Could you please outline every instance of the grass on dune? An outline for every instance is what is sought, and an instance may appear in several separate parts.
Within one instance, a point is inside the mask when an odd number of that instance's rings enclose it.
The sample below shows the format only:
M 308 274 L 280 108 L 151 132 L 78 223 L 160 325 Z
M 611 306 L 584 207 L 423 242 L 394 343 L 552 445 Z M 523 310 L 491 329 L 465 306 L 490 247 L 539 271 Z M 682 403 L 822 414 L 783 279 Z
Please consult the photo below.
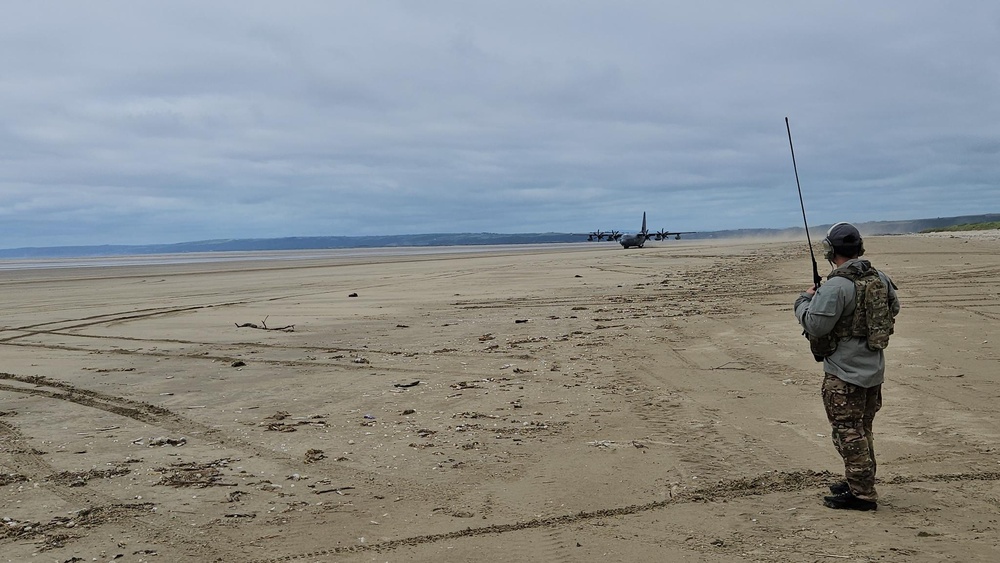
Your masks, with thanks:
M 1000 221 L 995 221 L 993 222 L 975 223 L 956 225 L 945 227 L 926 229 L 919 231 L 922 233 L 943 232 L 991 230 L 1000 229 Z

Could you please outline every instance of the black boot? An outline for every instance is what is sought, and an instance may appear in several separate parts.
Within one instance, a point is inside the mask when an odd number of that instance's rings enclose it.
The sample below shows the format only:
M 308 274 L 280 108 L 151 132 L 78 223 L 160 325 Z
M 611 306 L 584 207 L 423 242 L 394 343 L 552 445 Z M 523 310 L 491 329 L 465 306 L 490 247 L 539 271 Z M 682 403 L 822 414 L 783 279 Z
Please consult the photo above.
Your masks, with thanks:
M 835 509 L 844 509 L 866 511 L 877 510 L 877 502 L 862 499 L 855 497 L 850 491 L 843 493 L 824 497 L 824 506 Z
M 840 481 L 829 485 L 829 489 L 833 495 L 838 495 L 851 491 L 847 481 Z

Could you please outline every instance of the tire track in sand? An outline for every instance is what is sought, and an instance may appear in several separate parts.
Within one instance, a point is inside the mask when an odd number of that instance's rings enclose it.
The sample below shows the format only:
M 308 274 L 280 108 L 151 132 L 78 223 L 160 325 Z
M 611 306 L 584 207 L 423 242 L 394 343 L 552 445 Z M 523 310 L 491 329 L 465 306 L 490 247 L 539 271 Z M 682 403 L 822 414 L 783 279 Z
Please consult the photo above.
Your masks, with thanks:
M 374 543 L 337 547 L 256 560 L 250 563 L 273 563 L 367 552 L 384 553 L 403 548 L 488 535 L 498 535 L 532 529 L 551 528 L 558 530 L 586 521 L 644 513 L 690 503 L 719 502 L 755 496 L 823 489 L 831 482 L 838 478 L 831 473 L 805 470 L 783 473 L 767 473 L 752 477 L 722 480 L 716 484 L 699 489 L 684 491 L 665 499 L 639 504 L 608 508 L 479 527 L 471 527 L 450 532 L 406 537 Z M 895 484 L 907 484 L 924 482 L 945 483 L 980 481 L 1000 482 L 1000 472 L 913 475 L 901 475 L 889 478 L 885 482 Z M 548 535 L 551 546 L 557 548 L 561 545 L 561 533 Z
M 292 472 L 302 471 L 302 459 L 289 454 L 271 449 L 230 434 L 223 430 L 203 424 L 156 405 L 75 387 L 66 383 L 41 376 L 23 376 L 0 372 L 0 381 L 5 380 L 34 385 L 39 387 L 27 387 L 0 383 L 0 391 L 26 394 L 67 401 L 84 406 L 101 410 L 148 424 L 154 425 L 169 431 L 189 435 L 197 434 L 210 439 L 221 447 L 250 453 L 283 466 Z M 405 486 L 410 493 L 428 498 L 440 498 L 447 495 L 444 489 L 404 479 L 395 478 L 396 486 Z M 355 481 L 376 484 L 384 480 L 378 473 L 362 469 L 354 469 L 341 465 L 336 467 L 339 478 L 351 478 Z

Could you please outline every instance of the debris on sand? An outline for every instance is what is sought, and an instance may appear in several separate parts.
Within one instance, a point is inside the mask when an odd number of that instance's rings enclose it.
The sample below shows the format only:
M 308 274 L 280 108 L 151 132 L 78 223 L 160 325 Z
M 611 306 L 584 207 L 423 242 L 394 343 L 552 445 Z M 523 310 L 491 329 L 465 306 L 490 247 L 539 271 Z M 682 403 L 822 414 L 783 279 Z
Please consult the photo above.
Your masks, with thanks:
M 288 325 L 280 327 L 267 327 L 266 322 L 267 316 L 264 318 L 259 325 L 255 323 L 234 323 L 237 328 L 251 328 L 272 331 L 294 332 L 294 325 Z
M 46 477 L 47 481 L 64 485 L 71 487 L 78 487 L 85 486 L 87 482 L 93 479 L 109 479 L 113 477 L 125 475 L 131 473 L 131 469 L 123 465 L 119 465 L 108 469 L 93 469 L 86 471 L 64 471 L 53 474 Z
M 304 463 L 309 464 L 327 458 L 323 450 L 315 449 L 310 449 L 305 452 L 305 456 Z
M 68 528 L 85 527 L 83 528 L 95 527 L 105 523 L 122 519 L 128 516 L 147 512 L 155 507 L 150 503 L 139 503 L 135 504 L 119 504 L 97 507 L 91 507 L 69 512 L 70 516 L 57 516 L 46 522 L 18 520 L 5 516 L 0 524 L 0 538 L 30 539 L 42 536 L 40 551 L 65 547 L 66 541 L 78 539 L 74 536 L 53 532 Z M 79 558 L 66 560 L 69 561 L 83 561 Z
M 340 495 L 344 495 L 344 491 L 348 490 L 352 490 L 355 488 L 351 486 L 344 486 L 342 487 L 337 487 L 333 488 L 321 489 L 313 490 L 314 494 L 323 494 L 327 493 L 332 492 L 336 493 Z
M 596 440 L 594 441 L 587 442 L 588 445 L 596 447 L 605 449 L 609 449 L 617 446 L 616 442 L 609 440 Z
M 222 482 L 223 475 L 221 469 L 227 467 L 231 462 L 231 458 L 224 458 L 205 463 L 189 462 L 175 463 L 166 468 L 160 468 L 154 470 L 164 475 L 155 485 L 164 485 L 174 487 L 189 487 L 204 488 L 214 486 L 237 486 L 237 484 Z
M 295 432 L 297 427 L 305 425 L 325 428 L 328 424 L 324 419 L 326 415 L 317 414 L 309 416 L 302 420 L 303 417 L 295 417 L 301 419 L 294 422 L 282 422 L 290 417 L 288 411 L 279 411 L 273 415 L 265 418 L 258 425 L 264 426 L 267 431 L 290 432 Z
M 26 482 L 29 480 L 26 476 L 16 473 L 5 473 L 0 475 L 0 486 L 4 486 L 15 483 Z
M 170 446 L 177 447 L 185 445 L 187 441 L 185 437 L 175 438 L 160 436 L 162 437 L 152 438 L 148 441 L 147 447 L 161 447 Z M 142 446 L 142 440 L 140 439 L 132 442 Z

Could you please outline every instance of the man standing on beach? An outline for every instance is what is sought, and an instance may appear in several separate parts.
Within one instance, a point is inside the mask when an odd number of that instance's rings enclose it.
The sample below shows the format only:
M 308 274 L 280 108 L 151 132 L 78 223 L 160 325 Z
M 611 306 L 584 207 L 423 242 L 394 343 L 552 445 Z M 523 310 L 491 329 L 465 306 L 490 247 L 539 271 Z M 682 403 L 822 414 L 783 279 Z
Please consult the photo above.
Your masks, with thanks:
M 878 497 L 875 488 L 876 464 L 873 442 L 873 420 L 881 405 L 881 385 L 884 379 L 885 364 L 883 351 L 893 330 L 894 319 L 900 308 L 893 283 L 888 276 L 872 267 L 870 261 L 859 259 L 864 252 L 863 241 L 857 228 L 849 223 L 840 222 L 831 227 L 823 241 L 826 258 L 834 268 L 824 286 L 808 288 L 795 302 L 794 311 L 809 340 L 814 357 L 823 361 L 825 376 L 822 386 L 823 403 L 832 429 L 833 443 L 844 461 L 846 481 L 830 485 L 831 495 L 824 497 L 824 505 L 834 509 L 876 510 Z

